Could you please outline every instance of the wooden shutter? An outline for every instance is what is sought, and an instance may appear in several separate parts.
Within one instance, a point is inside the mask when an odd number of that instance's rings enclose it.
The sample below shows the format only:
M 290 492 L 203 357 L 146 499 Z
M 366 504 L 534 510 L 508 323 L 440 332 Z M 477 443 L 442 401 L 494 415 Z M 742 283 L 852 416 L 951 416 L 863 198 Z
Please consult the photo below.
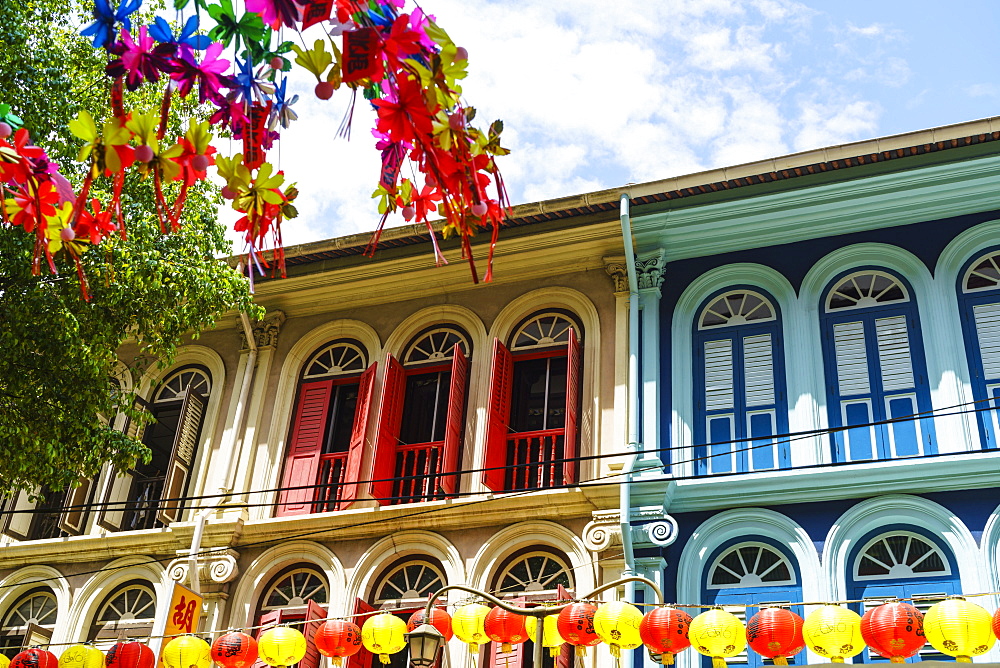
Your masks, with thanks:
M 199 435 L 205 408 L 205 402 L 199 395 L 192 393 L 190 386 L 185 392 L 172 446 L 171 454 L 161 498 L 169 501 L 162 502 L 157 512 L 157 520 L 166 526 L 179 520 L 184 503 L 180 498 L 184 496 L 197 449 Z
M 448 408 L 442 458 L 440 486 L 446 494 L 454 494 L 458 488 L 459 475 L 448 475 L 459 471 L 459 459 L 461 447 L 468 382 L 468 374 L 469 364 L 459 344 L 454 345 Z
M 133 477 L 131 472 L 120 473 L 113 469 L 109 469 L 109 475 L 101 506 L 96 519 L 96 523 L 103 528 L 113 531 L 121 530 L 126 508 L 126 504 L 130 499 Z
M 875 324 L 876 336 L 882 380 L 882 388 L 884 392 L 889 392 L 913 389 L 915 385 L 908 337 L 906 317 L 901 315 L 893 317 L 876 319 Z
M 343 509 L 350 505 L 357 497 L 358 491 L 357 481 L 361 479 L 361 470 L 365 448 L 367 427 L 371 406 L 377 363 L 372 363 L 360 377 L 357 402 L 348 455 L 345 467 L 344 480 L 346 484 L 341 489 L 338 509 Z
M 568 333 L 566 394 L 564 449 L 563 484 L 573 484 L 577 482 L 577 474 L 578 464 L 575 459 L 578 455 L 579 418 L 581 389 L 581 349 L 574 329 L 570 328 Z
M 306 640 L 307 646 L 306 654 L 298 664 L 298 668 L 320 668 L 321 662 L 321 655 L 315 645 L 314 638 L 316 631 L 326 618 L 327 614 L 324 608 L 310 599 L 307 603 L 306 621 L 302 628 L 302 632 Z
M 775 404 L 775 392 L 772 337 L 769 333 L 743 337 L 743 354 L 745 407 L 768 406 Z
M 353 622 L 360 628 L 368 618 L 375 614 L 375 608 L 360 598 L 356 598 L 352 616 L 349 621 Z M 348 658 L 346 668 L 371 668 L 372 664 L 372 655 L 363 645 L 358 652 L 352 656 Z
M 279 609 L 261 615 L 257 620 L 256 626 L 260 627 L 253 631 L 253 638 L 258 641 L 262 633 L 268 629 L 281 624 L 285 619 L 284 611 Z M 272 668 L 258 658 L 254 663 L 252 668 Z
M 143 440 L 145 429 L 148 423 L 128 418 L 127 418 L 122 432 L 128 437 L 137 440 Z M 145 414 L 148 414 L 148 403 L 143 399 L 136 397 L 133 402 L 133 409 L 140 411 Z
M 71 535 L 81 535 L 85 528 L 88 511 L 86 505 L 90 503 L 94 480 L 90 478 L 80 478 L 78 486 L 68 489 L 65 498 L 66 509 L 61 512 L 58 522 L 59 529 Z
M 490 379 L 489 400 L 486 422 L 486 439 L 483 463 L 484 468 L 491 469 L 483 472 L 483 482 L 490 489 L 496 492 L 504 491 L 505 483 L 505 470 L 501 468 L 507 464 L 507 438 L 510 418 L 513 374 L 513 361 L 510 352 L 498 339 L 494 339 Z
M 859 321 L 838 324 L 833 325 L 834 335 L 835 360 L 837 369 L 838 393 L 841 397 L 853 395 L 866 395 L 870 393 L 869 371 L 865 338 L 864 323 Z
M 732 339 L 721 339 L 704 342 L 704 361 L 705 409 L 709 411 L 734 409 L 733 348 Z
M 371 472 L 371 495 L 382 504 L 390 502 L 393 492 L 393 483 L 392 479 L 395 474 L 396 446 L 399 440 L 406 378 L 402 365 L 390 354 L 387 358 L 385 375 L 379 409 L 378 428 L 373 454 Z
M 32 522 L 34 518 L 34 513 L 28 512 L 14 512 L 18 511 L 28 511 L 34 509 L 36 504 L 30 501 L 28 492 L 20 490 L 7 499 L 3 508 L 4 513 L 0 532 L 18 540 L 26 540 L 30 532 Z
M 319 460 L 326 431 L 332 386 L 331 380 L 301 384 L 291 435 L 285 458 L 283 476 L 275 515 L 279 517 L 310 513 L 314 491 L 309 485 L 315 485 Z
M 983 369 L 983 379 L 988 381 L 1000 378 L 1000 303 L 993 303 L 974 306 L 973 311 Z

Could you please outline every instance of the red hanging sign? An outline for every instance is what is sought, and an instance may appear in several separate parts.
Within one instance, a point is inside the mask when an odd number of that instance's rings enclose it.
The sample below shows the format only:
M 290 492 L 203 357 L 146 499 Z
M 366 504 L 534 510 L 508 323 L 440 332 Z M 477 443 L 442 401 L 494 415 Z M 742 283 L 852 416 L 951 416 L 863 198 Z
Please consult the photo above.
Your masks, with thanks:
M 265 135 L 267 131 L 266 125 L 272 103 L 268 102 L 266 106 L 257 102 L 252 104 L 249 116 L 249 122 L 243 130 L 244 163 L 248 169 L 256 169 L 264 162 L 265 152 L 262 147 Z
M 351 82 L 363 79 L 381 80 L 383 75 L 383 66 L 378 47 L 379 37 L 375 28 L 363 28 L 358 30 L 348 31 L 343 34 L 344 40 L 342 78 L 343 82 Z
M 334 0 L 310 0 L 302 9 L 302 17 L 303 29 L 306 29 L 315 24 L 330 19 L 333 10 Z

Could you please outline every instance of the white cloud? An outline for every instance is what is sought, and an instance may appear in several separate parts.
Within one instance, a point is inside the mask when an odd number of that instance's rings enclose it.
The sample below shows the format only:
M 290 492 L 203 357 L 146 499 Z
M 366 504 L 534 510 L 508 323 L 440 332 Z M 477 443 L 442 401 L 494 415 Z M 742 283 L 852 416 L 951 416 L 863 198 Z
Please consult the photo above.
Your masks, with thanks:
M 876 104 L 858 99 L 843 106 L 834 98 L 821 101 L 815 98 L 800 103 L 800 114 L 793 124 L 799 127 L 793 143 L 795 151 L 803 151 L 867 138 L 875 135 L 880 110 Z

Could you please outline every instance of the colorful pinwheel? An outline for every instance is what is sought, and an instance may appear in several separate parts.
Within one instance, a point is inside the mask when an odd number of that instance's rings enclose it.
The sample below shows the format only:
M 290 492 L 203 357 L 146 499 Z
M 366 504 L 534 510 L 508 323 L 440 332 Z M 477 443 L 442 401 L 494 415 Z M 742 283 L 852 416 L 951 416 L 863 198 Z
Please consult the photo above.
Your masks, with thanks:
M 175 68 L 170 77 L 178 83 L 177 93 L 184 98 L 197 84 L 199 102 L 203 103 L 209 100 L 218 103 L 223 96 L 220 90 L 224 87 L 228 88 L 235 85 L 235 80 L 224 73 L 230 68 L 230 61 L 218 57 L 223 50 L 223 46 L 218 43 L 211 43 L 200 63 L 195 61 L 192 54 L 183 54 L 175 60 Z
M 93 13 L 95 21 L 81 31 L 81 35 L 93 38 L 92 43 L 95 48 L 108 48 L 113 42 L 117 33 L 117 24 L 121 23 L 125 30 L 131 31 L 131 21 L 129 16 L 140 8 L 142 0 L 121 0 L 117 10 L 112 12 L 107 0 L 94 0 L 95 7 Z
M 179 34 L 175 37 L 169 24 L 164 18 L 158 17 L 148 27 L 149 35 L 162 44 L 174 44 L 177 56 L 187 56 L 194 61 L 194 51 L 206 50 L 212 42 L 208 36 L 196 34 L 199 28 L 199 17 L 196 13 L 188 19 L 181 29 Z

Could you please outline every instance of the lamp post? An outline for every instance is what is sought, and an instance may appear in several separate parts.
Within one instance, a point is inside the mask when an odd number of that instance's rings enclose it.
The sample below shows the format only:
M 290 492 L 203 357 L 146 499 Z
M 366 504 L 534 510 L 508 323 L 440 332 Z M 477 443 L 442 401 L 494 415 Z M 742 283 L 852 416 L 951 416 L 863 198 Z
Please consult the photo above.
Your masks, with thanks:
M 534 643 L 534 668 L 541 668 L 543 656 L 544 618 L 553 614 L 557 614 L 572 602 L 556 606 L 539 606 L 532 608 L 523 608 L 511 605 L 492 595 L 464 585 L 448 585 L 435 593 L 429 598 L 425 608 L 424 620 L 431 620 L 431 611 L 436 600 L 447 591 L 460 590 L 480 597 L 512 613 L 535 617 L 537 621 Z M 410 659 L 412 664 L 420 668 L 425 668 L 433 665 L 444 639 L 443 635 L 433 626 L 426 622 L 406 634 L 410 650 Z M 650 580 L 639 576 L 633 576 L 620 579 L 602 586 L 579 598 L 589 599 L 607 590 L 629 582 L 642 582 L 653 590 L 660 605 L 664 603 L 662 592 L 656 584 Z

